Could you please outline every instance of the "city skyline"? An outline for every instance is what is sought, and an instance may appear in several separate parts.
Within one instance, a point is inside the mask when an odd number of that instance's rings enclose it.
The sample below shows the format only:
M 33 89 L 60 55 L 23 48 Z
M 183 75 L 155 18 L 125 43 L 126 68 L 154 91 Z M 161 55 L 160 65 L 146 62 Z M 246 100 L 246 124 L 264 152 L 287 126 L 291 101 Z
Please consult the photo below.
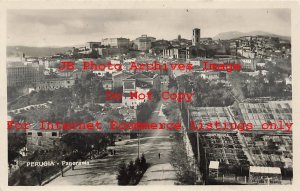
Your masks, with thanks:
M 171 40 L 176 38 L 180 34 L 182 38 L 191 39 L 192 35 L 192 28 L 201 28 L 201 37 L 213 37 L 220 33 L 234 31 L 244 32 L 245 33 L 253 31 L 262 31 L 278 35 L 287 36 L 291 36 L 291 15 L 289 9 L 210 9 L 204 9 L 190 10 L 185 9 L 175 10 L 150 9 L 140 10 L 120 10 L 122 9 L 110 10 L 107 9 L 103 10 L 9 10 L 7 18 L 7 44 L 10 46 L 31 46 L 40 47 L 51 46 L 56 47 L 80 45 L 89 41 L 100 41 L 104 38 L 108 38 L 123 37 L 132 40 L 144 34 L 160 39 Z

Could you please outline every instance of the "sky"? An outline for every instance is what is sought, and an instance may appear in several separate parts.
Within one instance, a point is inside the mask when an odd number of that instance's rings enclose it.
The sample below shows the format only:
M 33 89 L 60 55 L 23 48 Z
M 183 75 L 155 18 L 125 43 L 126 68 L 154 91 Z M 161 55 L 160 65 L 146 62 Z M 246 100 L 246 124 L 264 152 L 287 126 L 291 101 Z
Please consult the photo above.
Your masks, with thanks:
M 41 47 L 48 46 L 74 46 L 83 44 L 90 41 L 100 41 L 104 38 L 115 37 L 120 37 L 129 38 L 132 40 L 144 34 L 161 39 L 171 40 L 176 38 L 180 34 L 182 38 L 191 39 L 192 35 L 192 28 L 201 28 L 201 37 L 213 37 L 219 33 L 231 31 L 247 32 L 254 31 L 262 31 L 287 36 L 291 36 L 291 14 L 289 9 L 188 9 L 138 9 L 113 9 L 69 10 L 9 10 L 7 16 L 7 45 L 17 45 Z

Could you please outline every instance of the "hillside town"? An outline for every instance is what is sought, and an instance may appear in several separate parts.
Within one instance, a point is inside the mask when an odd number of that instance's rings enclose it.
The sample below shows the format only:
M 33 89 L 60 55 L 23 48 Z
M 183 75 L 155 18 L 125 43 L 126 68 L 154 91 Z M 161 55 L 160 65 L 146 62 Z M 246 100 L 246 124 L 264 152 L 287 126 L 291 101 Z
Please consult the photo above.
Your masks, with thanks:
M 8 131 L 8 151 L 9 185 L 147 185 L 151 184 L 190 185 L 200 184 L 205 185 L 233 184 L 248 185 L 293 184 L 292 96 L 291 41 L 280 37 L 263 35 L 244 36 L 227 40 L 202 37 L 201 33 L 205 28 L 190 28 L 191 39 L 182 38 L 180 34 L 172 40 L 159 39 L 144 34 L 134 39 L 124 37 L 96 39 L 92 42 L 49 56 L 34 57 L 21 51 L 13 57 L 7 57 L 7 108 L 9 119 L 19 124 L 30 122 L 27 129 L 11 125 Z M 170 122 L 179 123 L 180 130 L 169 130 L 163 127 L 138 131 L 125 130 L 120 132 L 108 132 L 112 121 L 124 122 L 165 123 Z M 100 121 L 103 131 L 90 131 L 84 128 L 81 132 L 65 130 L 61 123 L 77 122 L 94 123 Z M 157 70 L 145 69 L 132 69 L 132 63 L 141 64 L 162 63 L 166 69 Z M 84 65 L 89 62 L 105 64 L 98 70 L 84 69 Z M 205 124 L 219 122 L 223 129 L 213 128 L 201 128 Z M 41 120 L 54 125 L 46 131 L 39 128 Z M 74 63 L 70 70 L 61 68 L 63 62 Z M 181 63 L 184 69 L 173 69 L 172 64 Z M 109 69 L 109 64 L 122 66 L 117 69 Z M 247 129 L 243 124 L 251 124 L 251 130 Z M 190 99 L 178 97 L 187 95 L 191 94 Z M 214 66 L 208 67 L 208 63 L 214 63 Z M 228 129 L 224 130 L 226 124 Z

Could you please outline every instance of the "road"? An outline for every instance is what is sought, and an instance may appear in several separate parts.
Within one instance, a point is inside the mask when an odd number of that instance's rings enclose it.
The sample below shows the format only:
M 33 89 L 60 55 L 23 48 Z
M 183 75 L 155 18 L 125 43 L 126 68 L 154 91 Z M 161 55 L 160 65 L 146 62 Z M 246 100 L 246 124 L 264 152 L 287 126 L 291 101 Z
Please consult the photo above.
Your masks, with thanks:
M 117 185 L 116 177 L 118 164 L 122 161 L 128 162 L 135 159 L 137 156 L 138 146 L 137 148 L 138 139 L 131 139 L 117 142 L 115 147 L 116 155 L 110 155 L 102 159 L 90 160 L 90 166 L 76 166 L 74 170 L 70 170 L 64 173 L 64 177 L 58 177 L 45 186 L 68 185 Z M 146 134 L 141 133 L 140 139 L 140 154 L 144 154 L 147 161 L 151 166 L 146 172 L 141 182 L 142 185 L 155 184 L 169 184 L 174 185 L 175 179 L 175 172 L 170 164 L 171 139 L 168 130 L 151 130 L 151 132 Z M 148 121 L 151 122 L 166 122 L 166 117 L 162 115 L 161 108 L 163 101 L 160 101 L 157 106 L 151 117 Z M 160 153 L 160 158 L 158 157 L 158 153 Z

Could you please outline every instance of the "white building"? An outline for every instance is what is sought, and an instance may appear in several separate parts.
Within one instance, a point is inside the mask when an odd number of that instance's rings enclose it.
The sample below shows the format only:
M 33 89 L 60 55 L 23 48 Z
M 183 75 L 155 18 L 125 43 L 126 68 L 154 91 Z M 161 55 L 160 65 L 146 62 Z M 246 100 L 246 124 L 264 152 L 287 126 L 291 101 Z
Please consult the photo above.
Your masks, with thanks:
M 102 39 L 102 45 L 107 46 L 109 46 L 113 48 L 128 48 L 129 46 L 129 39 L 125 38 L 104 38 L 106 39 Z
M 50 90 L 50 91 L 62 88 L 68 88 L 72 87 L 75 83 L 75 81 L 74 79 L 62 78 L 56 78 L 54 79 L 46 79 L 35 83 L 35 90 L 38 91 L 42 91 L 42 90 L 46 91 Z

